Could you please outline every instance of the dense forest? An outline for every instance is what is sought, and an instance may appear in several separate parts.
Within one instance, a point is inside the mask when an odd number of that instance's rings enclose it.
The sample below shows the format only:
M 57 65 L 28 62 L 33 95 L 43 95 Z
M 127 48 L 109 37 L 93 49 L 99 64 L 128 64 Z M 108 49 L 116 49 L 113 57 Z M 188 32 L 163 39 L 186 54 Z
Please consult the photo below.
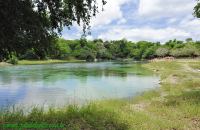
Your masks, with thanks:
M 112 41 L 104 41 L 100 39 L 92 40 L 87 40 L 83 38 L 79 40 L 70 40 L 60 39 L 61 38 L 57 39 L 55 43 L 50 46 L 47 50 L 45 54 L 45 58 L 43 59 L 62 59 L 66 60 L 72 58 L 89 61 L 94 61 L 95 59 L 100 60 L 111 60 L 130 59 L 137 60 L 150 59 L 158 57 L 161 57 L 172 56 L 176 58 L 189 57 L 196 57 L 200 56 L 200 42 L 198 41 L 194 42 L 191 38 L 189 38 L 184 41 L 174 40 L 170 40 L 163 44 L 158 43 L 160 42 L 155 43 L 146 41 L 133 42 L 125 39 Z M 12 54 L 19 59 L 41 59 L 37 53 L 34 48 L 26 50 L 24 53 Z

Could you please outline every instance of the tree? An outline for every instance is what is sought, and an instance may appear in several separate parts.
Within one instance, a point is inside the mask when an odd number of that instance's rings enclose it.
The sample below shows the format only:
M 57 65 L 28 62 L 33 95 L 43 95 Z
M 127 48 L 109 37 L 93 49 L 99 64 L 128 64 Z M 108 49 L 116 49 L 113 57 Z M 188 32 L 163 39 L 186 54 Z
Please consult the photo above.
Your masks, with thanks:
M 155 53 L 157 52 L 155 52 L 157 48 L 156 46 L 153 46 L 149 48 L 145 50 L 145 51 L 142 56 L 143 59 L 147 59 L 154 58 L 156 54 Z
M 55 43 L 55 48 L 53 49 L 54 53 L 54 57 L 57 58 L 61 59 L 65 59 L 69 57 L 71 52 L 71 49 L 67 41 L 63 39 L 58 39 L 56 45 Z
M 193 42 L 193 39 L 192 38 L 188 38 L 184 41 L 188 42 L 186 43 Z
M 197 0 L 197 4 L 194 8 L 194 15 L 198 18 L 200 18 L 200 1 L 198 0 Z
M 38 15 L 33 9 L 33 4 L 28 0 L 23 1 L 21 0 L 10 0 L 6 1 L 0 1 L 0 20 L 1 18 L 0 26 L 1 30 L 0 35 L 0 61 L 4 58 L 8 58 L 13 52 L 19 55 L 21 53 L 26 52 L 27 48 L 32 49 L 30 48 L 35 48 L 36 52 L 42 57 L 43 57 L 43 52 L 48 50 L 46 48 L 52 40 L 53 34 L 52 32 L 47 32 L 49 31 L 43 28 L 48 28 L 48 22 L 43 18 Z
M 84 33 L 88 27 L 89 29 L 90 20 L 92 16 L 95 16 L 98 11 L 98 7 L 96 1 L 97 0 L 8 0 L 6 1 L 0 1 L 0 26 L 1 30 L 0 35 L 0 60 L 1 62 L 4 58 L 8 58 L 11 53 L 14 52 L 19 55 L 27 50 L 34 48 L 35 51 L 40 58 L 44 58 L 49 52 L 49 48 L 51 44 L 55 42 L 55 38 L 62 30 L 64 26 L 69 27 L 75 22 L 80 25 L 82 22 L 83 26 Z M 103 0 L 102 0 L 103 4 L 107 3 Z
M 103 43 L 103 41 L 99 40 L 98 41 L 96 40 L 93 41 L 97 43 L 95 43 L 96 47 L 97 54 L 96 58 L 99 59 L 111 59 L 112 57 L 110 53 L 108 52 L 107 47 L 106 49 Z

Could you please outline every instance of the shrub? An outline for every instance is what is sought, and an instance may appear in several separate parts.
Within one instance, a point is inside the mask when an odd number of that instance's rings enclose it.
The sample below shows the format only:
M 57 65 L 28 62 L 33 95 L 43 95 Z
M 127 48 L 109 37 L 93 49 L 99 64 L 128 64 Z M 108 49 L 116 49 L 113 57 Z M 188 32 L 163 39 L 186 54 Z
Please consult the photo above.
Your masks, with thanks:
M 167 48 L 158 48 L 156 51 L 156 55 L 159 57 L 164 57 L 168 55 L 169 53 L 169 49 Z
M 179 57 L 183 56 L 183 52 L 182 49 L 174 49 L 170 51 L 170 55 L 175 57 Z
M 18 64 L 18 59 L 16 55 L 14 54 L 16 53 L 11 53 L 11 55 L 10 55 L 8 60 L 7 61 L 8 63 L 13 64 L 13 65 Z
M 171 50 L 170 55 L 176 57 L 190 57 L 199 56 L 200 55 L 199 50 L 194 46 L 188 45 L 183 48 L 175 49 Z
M 31 50 L 27 50 L 25 54 L 20 57 L 20 59 L 31 59 L 29 60 L 36 59 L 40 59 L 35 52 L 34 49 L 29 49 Z

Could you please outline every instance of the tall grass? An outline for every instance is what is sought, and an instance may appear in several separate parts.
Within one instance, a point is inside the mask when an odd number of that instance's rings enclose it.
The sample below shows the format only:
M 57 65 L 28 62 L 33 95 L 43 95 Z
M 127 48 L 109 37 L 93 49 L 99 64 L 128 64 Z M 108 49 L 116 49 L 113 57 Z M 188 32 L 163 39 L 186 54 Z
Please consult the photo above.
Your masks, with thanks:
M 55 109 L 51 108 L 47 111 L 42 110 L 44 109 L 35 108 L 29 113 L 24 113 L 23 110 L 13 111 L 2 112 L 0 117 L 0 121 L 1 123 L 12 124 L 17 124 L 15 123 L 22 124 L 28 124 L 26 123 L 35 124 L 39 124 L 43 123 L 52 124 L 64 124 L 65 129 L 74 130 L 86 129 L 89 130 L 102 130 L 106 129 L 111 130 L 115 129 L 116 130 L 124 130 L 128 128 L 128 127 L 127 123 L 120 119 L 118 115 L 118 114 L 111 110 L 98 108 L 98 105 L 91 104 L 91 105 L 84 106 L 80 108 L 76 106 L 70 106 L 60 109 Z

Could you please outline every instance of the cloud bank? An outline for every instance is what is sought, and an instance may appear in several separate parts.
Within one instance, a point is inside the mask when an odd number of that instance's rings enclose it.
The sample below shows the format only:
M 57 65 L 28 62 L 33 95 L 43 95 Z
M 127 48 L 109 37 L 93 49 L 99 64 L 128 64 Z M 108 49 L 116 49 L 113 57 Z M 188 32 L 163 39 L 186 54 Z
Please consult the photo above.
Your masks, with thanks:
M 153 41 L 157 41 L 164 42 L 170 39 L 175 39 L 184 40 L 189 37 L 195 40 L 200 40 L 200 19 L 194 18 L 193 13 L 193 9 L 196 3 L 195 0 L 155 0 L 149 1 L 151 0 L 107 0 L 107 4 L 104 8 L 104 11 L 99 13 L 96 17 L 91 20 L 91 31 L 92 35 L 87 37 L 90 39 L 100 38 L 106 40 L 115 40 L 125 38 L 129 40 L 136 41 L 144 40 Z M 63 37 L 69 39 L 79 39 L 81 35 L 82 31 L 81 32 L 81 27 L 76 26 L 71 30 L 65 29 L 63 33 Z M 100 8 L 101 6 L 101 0 L 98 1 Z

